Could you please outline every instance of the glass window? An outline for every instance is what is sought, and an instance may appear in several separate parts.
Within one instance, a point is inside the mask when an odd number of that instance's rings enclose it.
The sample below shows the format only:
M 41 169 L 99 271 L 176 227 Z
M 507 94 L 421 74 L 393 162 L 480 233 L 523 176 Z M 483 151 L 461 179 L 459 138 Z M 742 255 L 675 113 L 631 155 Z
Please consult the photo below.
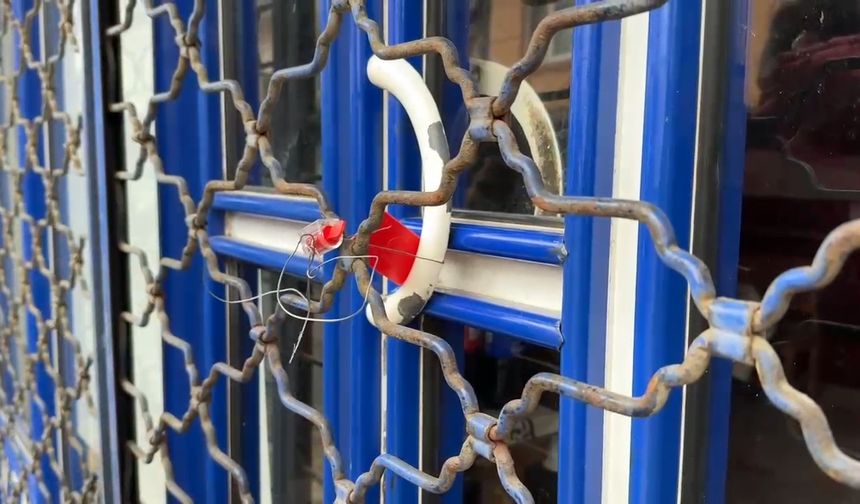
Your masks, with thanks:
M 752 300 L 760 299 L 772 279 L 786 269 L 809 264 L 825 234 L 843 222 L 860 217 L 860 107 L 860 3 L 837 0 L 750 1 L 746 96 L 748 129 L 740 248 L 739 295 Z M 860 319 L 856 294 L 860 288 L 860 256 L 850 258 L 836 281 L 824 290 L 796 297 L 783 321 L 767 334 L 781 358 L 789 382 L 813 398 L 824 409 L 839 445 L 855 458 L 860 456 L 860 432 L 856 429 L 860 411 Z M 727 502 L 857 502 L 857 492 L 832 480 L 817 468 L 808 452 L 797 423 L 776 410 L 766 399 L 752 369 L 736 364 L 733 384 Z
M 566 30 L 556 35 L 551 44 L 547 58 L 542 67 L 526 80 L 513 111 L 516 132 L 522 152 L 534 158 L 541 172 L 544 183 L 552 192 L 561 193 L 563 189 L 563 170 L 567 142 L 572 30 Z M 520 59 L 527 49 L 531 36 L 540 21 L 548 14 L 573 5 L 573 0 L 471 0 L 469 48 L 472 69 L 482 94 L 497 95 L 505 73 Z M 540 215 L 529 199 L 520 175 L 505 165 L 495 144 L 483 145 L 480 160 L 462 178 L 463 193 L 454 201 L 457 207 L 467 210 L 514 214 Z
M 287 502 L 299 504 L 322 504 L 324 457 L 319 431 L 313 424 L 282 406 L 273 374 L 267 371 L 264 375 L 264 405 L 260 415 L 266 423 L 266 438 L 263 450 L 264 474 L 268 472 L 269 486 L 262 486 L 262 492 L 269 491 L 270 502 Z M 304 333 L 291 363 L 290 357 L 302 331 L 303 321 L 288 317 L 276 330 L 273 337 L 277 339 L 282 362 L 290 382 L 290 389 L 298 399 L 319 411 L 323 411 L 323 340 L 321 324 L 309 323 L 304 329 Z M 260 275 L 260 293 L 277 290 L 279 273 L 264 271 Z M 280 309 L 274 296 L 270 295 L 262 299 L 261 307 L 264 317 L 268 317 Z M 307 293 L 308 283 L 294 278 L 284 277 L 280 288 L 294 288 Z M 317 299 L 320 292 L 310 292 Z M 292 309 L 293 313 L 305 315 L 298 310 Z M 319 285 L 311 284 L 312 289 L 319 289 Z
M 574 0 L 523 0 L 524 5 L 533 6 L 526 11 L 527 33 L 533 32 L 544 17 L 558 10 L 571 7 L 575 4 Z M 573 33 L 573 29 L 567 29 L 560 32 L 550 43 L 547 58 L 548 62 L 570 58 L 572 53 L 571 41 Z
M 263 402 L 260 413 L 265 430 L 261 432 L 262 466 L 262 502 L 287 502 L 299 504 L 322 504 L 323 497 L 324 456 L 319 432 L 312 424 L 283 407 L 274 378 L 269 371 L 263 375 Z M 287 81 L 273 112 L 270 137 L 274 154 L 284 169 L 280 176 L 291 182 L 318 183 L 321 179 L 319 77 Z M 318 31 L 317 3 L 301 0 L 256 0 L 255 11 L 257 85 L 260 98 L 265 97 L 272 74 L 282 68 L 303 64 L 312 60 Z M 289 361 L 304 322 L 288 317 L 276 330 L 282 362 L 290 381 L 290 388 L 297 398 L 319 411 L 323 411 L 322 382 L 323 378 L 322 325 L 309 322 L 293 361 Z M 261 271 L 259 279 L 260 294 L 278 289 L 279 272 Z M 306 293 L 309 282 L 285 275 L 280 288 L 294 288 Z M 273 295 L 268 295 L 261 302 L 264 318 L 280 310 Z M 267 186 L 273 185 L 268 170 L 261 170 L 261 184 Z M 319 298 L 319 285 L 311 284 L 311 298 Z M 294 313 L 305 314 L 293 308 Z
M 315 183 L 321 181 L 321 167 L 320 144 L 321 134 L 319 88 L 319 77 L 287 81 L 281 92 L 281 98 L 273 109 L 270 139 L 275 157 L 281 164 L 283 171 L 280 175 L 290 182 Z M 257 0 L 258 80 L 260 98 L 265 97 L 271 76 L 276 71 L 283 68 L 305 64 L 313 59 L 318 29 L 317 2 L 302 0 Z M 264 185 L 272 185 L 270 175 L 265 169 L 261 180 Z
M 461 338 L 465 356 L 463 370 L 464 376 L 473 386 L 483 412 L 496 416 L 508 401 L 520 398 L 524 386 L 531 377 L 540 372 L 559 372 L 559 352 L 528 344 L 508 337 L 466 326 L 441 321 L 431 317 L 423 317 L 423 329 L 451 341 Z M 558 475 L 558 426 L 559 395 L 545 394 L 538 409 L 526 418 L 521 419 L 513 430 L 510 445 L 518 476 L 531 491 L 537 504 L 555 504 Z M 496 465 L 478 456 L 473 467 L 464 473 L 463 503 L 485 503 L 508 502 L 510 498 L 500 483 Z M 433 387 L 435 383 L 445 387 L 437 365 L 425 365 L 424 387 Z M 425 420 L 425 439 L 439 439 L 439 432 L 446 420 L 437 416 L 429 421 Z M 424 404 L 440 404 L 431 391 L 425 388 Z M 456 453 L 439 453 L 437 457 L 439 461 Z M 450 411 L 443 414 L 462 415 L 461 411 Z M 437 466 L 429 472 L 439 473 Z M 436 357 L 432 355 L 428 358 L 435 362 Z

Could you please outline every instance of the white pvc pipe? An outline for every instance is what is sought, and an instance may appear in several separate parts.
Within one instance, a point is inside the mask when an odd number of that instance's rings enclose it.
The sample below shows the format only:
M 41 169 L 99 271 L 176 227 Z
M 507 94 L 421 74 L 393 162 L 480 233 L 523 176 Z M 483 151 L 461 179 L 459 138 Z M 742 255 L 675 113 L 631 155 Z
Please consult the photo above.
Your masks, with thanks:
M 447 141 L 437 106 L 420 73 L 405 60 L 384 61 L 373 55 L 368 62 L 367 71 L 369 79 L 373 84 L 394 96 L 404 107 L 411 122 L 418 141 L 422 162 L 422 190 L 427 191 L 437 190 L 441 182 L 443 168 L 449 159 Z M 421 237 L 413 266 L 404 284 L 385 298 L 386 315 L 395 323 L 408 323 L 420 312 L 433 293 L 447 251 L 451 218 L 450 205 L 444 204 L 436 207 L 424 207 Z M 373 320 L 368 306 L 367 312 L 368 320 Z

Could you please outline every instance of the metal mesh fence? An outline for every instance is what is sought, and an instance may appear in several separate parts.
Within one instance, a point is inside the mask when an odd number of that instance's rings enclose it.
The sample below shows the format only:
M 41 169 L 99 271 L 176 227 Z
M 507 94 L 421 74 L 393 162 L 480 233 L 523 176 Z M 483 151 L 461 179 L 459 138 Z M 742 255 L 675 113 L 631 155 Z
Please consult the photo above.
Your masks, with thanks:
M 10 0 L 0 3 L 0 26 L 2 30 L 2 122 L 0 126 L 0 443 L 3 447 L 0 468 L 0 501 L 19 502 L 60 497 L 65 502 L 94 501 L 98 491 L 98 464 L 79 429 L 82 418 L 80 405 L 93 414 L 96 408 L 90 389 L 91 360 L 85 355 L 72 323 L 72 296 L 83 293 L 85 241 L 71 226 L 68 214 L 68 186 L 85 175 L 80 155 L 80 118 L 63 108 L 61 79 L 64 61 L 70 52 L 79 50 L 72 25 L 73 0 L 35 0 L 25 12 Z
M 459 395 L 468 433 L 460 454 L 445 461 L 439 476 L 424 473 L 389 454 L 381 454 L 369 469 L 353 482 L 346 478 L 342 461 L 324 416 L 292 396 L 277 344 L 268 338 L 269 330 L 285 316 L 280 312 L 263 321 L 253 301 L 243 304 L 257 345 L 241 369 L 217 363 L 201 381 L 192 365 L 189 374 L 194 395 L 183 415 L 164 414 L 156 421 L 147 418 L 150 446 L 129 445 L 132 450 L 147 461 L 165 446 L 165 430 L 185 431 L 196 418 L 205 427 L 210 455 L 236 479 L 244 499 L 251 500 L 244 470 L 218 447 L 207 407 L 211 388 L 221 376 L 245 383 L 265 358 L 276 380 L 282 406 L 311 421 L 320 431 L 339 502 L 360 502 L 369 488 L 378 483 L 387 469 L 428 491 L 441 494 L 450 488 L 457 474 L 466 470 L 481 456 L 495 463 L 503 486 L 517 502 L 532 502 L 530 491 L 520 482 L 506 441 L 515 420 L 533 411 L 543 393 L 557 393 L 627 416 L 649 416 L 661 410 L 671 389 L 700 379 L 714 354 L 755 366 L 767 395 L 778 408 L 799 421 L 813 458 L 832 478 L 860 488 L 860 463 L 839 451 L 820 406 L 788 384 L 776 352 L 761 335 L 782 317 L 793 294 L 823 287 L 837 274 L 848 254 L 860 244 L 860 220 L 833 230 L 810 266 L 788 271 L 776 279 L 760 304 L 718 297 L 705 264 L 677 246 L 670 223 L 660 210 L 644 202 L 556 196 L 545 189 L 534 161 L 521 153 L 507 118 L 522 81 L 540 66 L 553 36 L 562 29 L 636 14 L 661 6 L 666 0 L 612 1 L 554 12 L 540 23 L 523 58 L 509 71 L 499 97 L 478 96 L 471 73 L 460 65 L 452 42 L 438 36 L 391 46 L 382 40 L 377 23 L 367 16 L 363 0 L 335 0 L 332 5 L 313 60 L 304 65 L 276 70 L 257 114 L 244 99 L 239 84 L 228 80 L 212 82 L 201 62 L 196 36 L 204 11 L 200 1 L 186 23 L 171 3 L 146 7 L 150 17 L 169 16 L 181 54 L 170 89 L 153 96 L 142 120 L 129 102 L 116 104 L 112 109 L 125 112 L 142 150 L 136 172 L 120 174 L 129 180 L 139 176 L 147 160 L 156 169 L 159 183 L 175 185 L 179 192 L 191 232 L 181 258 L 164 258 L 154 271 L 145 266 L 144 256 L 130 244 L 122 244 L 123 251 L 138 256 L 152 296 L 146 313 L 126 316 L 131 323 L 144 324 L 153 313 L 169 328 L 163 300 L 158 295 L 160 283 L 169 270 L 186 268 L 193 253 L 203 253 L 213 278 L 237 289 L 243 299 L 252 297 L 248 286 L 240 279 L 220 272 L 204 227 L 215 193 L 242 189 L 254 164 L 259 158 L 268 169 L 278 193 L 313 197 L 327 217 L 336 217 L 324 194 L 313 185 L 291 183 L 277 175 L 283 172 L 271 149 L 269 137 L 272 109 L 286 80 L 313 77 L 325 67 L 330 46 L 336 42 L 341 24 L 352 21 L 366 33 L 374 54 L 385 60 L 435 53 L 441 56 L 447 77 L 459 86 L 472 120 L 457 156 L 446 165 L 441 187 L 431 192 L 384 191 L 378 194 L 358 233 L 342 244 L 343 255 L 366 256 L 370 234 L 380 227 L 386 205 L 436 206 L 451 200 L 459 173 L 477 161 L 479 143 L 497 142 L 507 165 L 522 175 L 534 205 L 550 213 L 573 214 L 638 220 L 648 228 L 662 261 L 687 279 L 695 305 L 712 326 L 693 342 L 683 363 L 658 369 L 643 397 L 627 397 L 554 374 L 539 374 L 530 379 L 519 398 L 507 404 L 497 418 L 480 411 L 474 391 L 461 374 L 449 344 L 435 335 L 392 323 L 386 316 L 381 295 L 372 289 L 367 263 L 356 259 L 340 261 L 331 281 L 324 286 L 320 299 L 309 303 L 312 313 L 325 313 L 351 274 L 362 290 L 371 289 L 369 299 L 375 324 L 384 334 L 424 347 L 437 355 L 447 384 Z M 160 104 L 177 96 L 188 72 L 195 72 L 204 92 L 227 93 L 246 126 L 246 146 L 233 180 L 209 182 L 200 202 L 192 201 L 181 177 L 166 173 L 158 157 L 157 142 L 149 131 Z M 189 355 L 192 350 L 180 337 L 165 329 L 164 341 Z M 113 36 L 129 27 L 131 1 L 123 24 L 108 31 Z M 145 400 L 131 382 L 124 382 L 124 389 L 140 401 Z M 170 492 L 181 500 L 188 500 L 182 490 L 171 484 Z M 297 306 L 303 302 L 287 294 L 283 301 Z M 170 476 L 169 458 L 164 457 L 165 471 Z
M 259 111 L 246 102 L 237 81 L 212 81 L 201 59 L 198 37 L 205 1 L 196 0 L 189 18 L 182 18 L 174 4 L 143 1 L 148 17 L 169 20 L 179 52 L 170 88 L 152 95 L 142 115 L 129 101 L 112 104 L 111 111 L 125 114 L 126 124 L 141 149 L 135 168 L 118 174 L 120 181 L 138 180 L 146 169 L 154 170 L 158 183 L 176 189 L 184 212 L 176 217 L 188 224 L 188 238 L 182 253 L 149 266 L 146 254 L 131 242 L 118 245 L 140 267 L 135 271 L 145 279 L 148 302 L 143 311 L 122 313 L 126 323 L 142 326 L 159 321 L 163 343 L 183 353 L 192 395 L 184 412 L 150 415 L 146 397 L 130 378 L 120 377 L 122 390 L 139 404 L 148 443 L 127 442 L 127 448 L 144 463 L 161 460 L 171 496 L 185 503 L 191 499 L 175 482 L 167 446 L 167 432 L 186 433 L 196 421 L 202 426 L 210 458 L 230 473 L 244 501 L 253 501 L 244 469 L 220 448 L 209 410 L 214 386 L 222 378 L 246 384 L 265 360 L 276 382 L 283 407 L 307 419 L 319 429 L 339 502 L 359 502 L 388 470 L 429 492 L 444 493 L 480 456 L 496 464 L 501 484 L 516 502 L 533 502 L 531 494 L 518 478 L 507 440 L 515 421 L 535 410 L 543 393 L 554 393 L 623 415 L 642 417 L 660 412 L 673 388 L 692 383 L 704 374 L 713 355 L 755 366 L 764 390 L 775 406 L 798 421 L 811 455 L 824 472 L 844 484 L 860 489 L 860 463 L 839 450 L 820 406 L 787 383 L 779 358 L 763 334 L 783 317 L 794 294 L 824 288 L 837 275 L 849 254 L 860 245 L 860 220 L 847 223 L 832 231 L 809 266 L 790 270 L 775 278 L 760 304 L 718 297 L 705 263 L 677 246 L 671 224 L 661 210 L 645 202 L 556 195 L 545 189 L 535 161 L 520 152 L 508 116 L 522 81 L 540 67 L 555 33 L 567 28 L 630 16 L 659 7 L 668 0 L 614 0 L 558 11 L 541 20 L 522 59 L 509 70 L 499 96 L 479 96 L 471 73 L 460 64 L 452 42 L 435 37 L 390 46 L 382 39 L 377 23 L 366 15 L 364 0 L 334 0 L 310 63 L 274 71 Z M 322 71 L 343 23 L 353 22 L 366 34 L 374 55 L 387 60 L 435 53 L 441 56 L 446 76 L 458 85 L 471 119 L 457 156 L 447 163 L 439 189 L 425 192 L 385 191 L 377 195 L 357 234 L 343 241 L 343 256 L 366 257 L 371 233 L 380 228 L 386 205 L 436 206 L 451 201 L 460 173 L 476 162 L 480 143 L 497 143 L 506 164 L 521 175 L 534 205 L 548 213 L 631 219 L 645 225 L 664 264 L 686 278 L 694 303 L 711 326 L 693 341 L 683 362 L 657 370 L 643 396 L 629 397 L 548 372 L 530 378 L 520 398 L 506 404 L 496 418 L 480 410 L 474 390 L 461 373 L 449 343 L 432 334 L 393 323 L 387 318 L 382 296 L 372 288 L 369 267 L 362 259 L 342 259 L 318 298 L 309 303 L 287 294 L 281 300 L 322 315 L 351 276 L 362 291 L 368 290 L 374 323 L 385 335 L 423 347 L 436 355 L 447 385 L 457 393 L 466 422 L 466 439 L 459 454 L 446 460 L 439 475 L 427 474 L 389 454 L 383 454 L 355 481 L 350 480 L 323 414 L 293 397 L 277 343 L 269 336 L 286 315 L 280 311 L 263 321 L 254 300 L 242 303 L 256 345 L 240 369 L 221 362 L 204 371 L 196 367 L 191 344 L 172 332 L 161 285 L 171 272 L 188 268 L 195 254 L 202 254 L 212 279 L 237 290 L 242 299 L 253 298 L 247 283 L 221 271 L 207 234 L 207 219 L 216 193 L 243 189 L 257 160 L 266 167 L 279 194 L 313 197 L 326 217 L 337 216 L 317 186 L 286 181 L 268 140 L 274 106 L 286 81 L 313 77 Z M 20 464 L 3 490 L 14 497 L 27 491 L 27 476 L 44 479 L 43 460 L 61 478 L 64 495 L 84 500 L 94 494 L 95 478 L 83 463 L 81 485 L 73 487 L 55 453 L 53 437 L 65 435 L 72 450 L 82 451 L 71 430 L 71 404 L 87 396 L 88 367 L 67 327 L 65 301 L 81 267 L 81 243 L 63 224 L 56 194 L 57 180 L 78 167 L 76 122 L 59 110 L 51 84 L 54 57 L 40 60 L 33 55 L 31 37 L 33 19 L 45 4 L 40 1 L 22 18 L 9 15 L 8 0 L 4 4 L 3 28 L 18 35 L 23 66 L 4 77 L 5 103 L 10 105 L 2 131 L 5 145 L 15 136 L 23 141 L 17 164 L 7 151 L 2 169 L 11 193 L 0 208 L 3 227 L 0 275 L 2 322 L 1 436 Z M 226 93 L 245 125 L 245 148 L 232 180 L 210 180 L 198 202 L 194 200 L 177 168 L 163 166 L 152 126 L 161 104 L 175 99 L 193 72 L 204 93 Z M 65 123 L 65 155 L 57 168 L 45 167 L 39 156 L 39 130 L 53 120 Z M 15 86 L 26 68 L 35 69 L 43 83 L 41 115 L 27 120 L 22 113 Z M 50 342 L 68 341 L 75 350 L 75 366 L 66 376 L 56 368 Z M 25 180 L 41 180 L 45 211 L 37 215 L 29 206 Z M 51 409 L 37 384 L 39 372 L 51 378 L 57 407 Z M 58 2 L 63 36 L 59 58 L 69 41 L 69 3 Z M 129 0 L 121 24 L 107 30 L 112 38 L 129 29 L 136 1 Z M 50 302 L 42 307 L 37 298 L 35 276 L 49 280 Z M 56 241 L 67 243 L 66 272 L 56 266 Z M 25 317 L 37 331 L 35 345 L 26 343 Z M 35 436 L 27 434 L 37 425 L 43 426 Z

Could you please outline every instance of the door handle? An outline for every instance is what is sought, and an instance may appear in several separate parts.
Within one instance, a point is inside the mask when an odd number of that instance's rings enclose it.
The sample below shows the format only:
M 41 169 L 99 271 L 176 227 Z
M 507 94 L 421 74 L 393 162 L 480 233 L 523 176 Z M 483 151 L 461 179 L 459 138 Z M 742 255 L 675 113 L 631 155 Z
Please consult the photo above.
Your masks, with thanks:
M 435 191 L 440 185 L 444 166 L 450 159 L 447 140 L 438 107 L 421 74 L 405 60 L 401 59 L 385 61 L 373 55 L 368 61 L 367 70 L 368 78 L 373 84 L 394 96 L 404 107 L 412 125 L 419 147 L 421 157 L 422 191 Z M 424 207 L 422 228 L 415 261 L 405 282 L 395 291 L 386 295 L 384 301 L 387 317 L 393 322 L 399 324 L 408 323 L 420 313 L 433 293 L 448 247 L 451 219 L 451 207 L 449 203 L 433 207 Z M 373 321 L 369 306 L 366 311 L 368 319 Z

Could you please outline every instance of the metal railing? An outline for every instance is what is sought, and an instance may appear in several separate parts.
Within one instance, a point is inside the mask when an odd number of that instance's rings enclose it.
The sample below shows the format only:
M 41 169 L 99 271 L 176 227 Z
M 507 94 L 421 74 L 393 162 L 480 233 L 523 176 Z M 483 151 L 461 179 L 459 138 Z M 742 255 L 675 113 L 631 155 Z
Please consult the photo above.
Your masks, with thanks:
M 760 304 L 718 297 L 705 263 L 678 246 L 670 223 L 661 210 L 645 202 L 600 198 L 560 196 L 546 190 L 534 160 L 521 153 L 511 127 L 509 113 L 522 81 L 540 67 L 554 35 L 562 29 L 626 17 L 659 7 L 668 0 L 613 0 L 558 11 L 541 20 L 522 59 L 510 68 L 499 96 L 479 96 L 471 73 L 460 64 L 453 44 L 445 38 L 433 37 L 390 46 L 381 37 L 377 23 L 366 15 L 364 0 L 334 0 L 310 63 L 275 71 L 260 109 L 255 112 L 234 80 L 211 80 L 200 54 L 198 30 L 205 13 L 203 0 L 196 0 L 190 16 L 183 20 L 174 4 L 143 1 L 148 17 L 169 19 L 180 52 L 169 88 L 152 96 L 142 117 L 131 102 L 114 103 L 110 110 L 123 114 L 141 151 L 134 169 L 117 174 L 121 181 L 137 180 L 148 166 L 155 171 L 158 183 L 176 187 L 189 236 L 179 257 L 165 257 L 150 267 L 142 250 L 127 242 L 118 245 L 124 253 L 135 257 L 147 286 L 148 303 L 142 312 L 121 314 L 126 322 L 145 327 L 155 316 L 162 326 L 162 343 L 183 352 L 191 393 L 186 410 L 178 414 L 165 412 L 154 418 L 148 410 L 146 397 L 131 380 L 120 376 L 122 390 L 138 402 L 149 442 L 144 446 L 129 440 L 126 447 L 140 460 L 149 464 L 159 452 L 171 495 L 183 502 L 192 500 L 176 483 L 167 450 L 167 431 L 185 432 L 199 420 L 211 458 L 230 473 L 244 501 L 253 501 L 244 469 L 219 447 L 209 409 L 214 385 L 223 377 L 246 384 L 265 360 L 273 375 L 282 405 L 318 427 L 334 480 L 337 502 L 359 502 L 388 470 L 429 492 L 442 493 L 450 488 L 458 474 L 470 468 L 480 456 L 496 464 L 501 484 L 518 503 L 533 502 L 530 492 L 519 480 L 507 441 L 515 421 L 533 411 L 543 393 L 555 393 L 627 416 L 649 416 L 661 411 L 672 389 L 699 380 L 714 355 L 755 366 L 764 390 L 775 406 L 800 423 L 805 441 L 816 463 L 833 479 L 860 489 L 860 463 L 840 450 L 820 406 L 788 383 L 778 356 L 762 334 L 782 318 L 793 295 L 826 287 L 837 275 L 849 254 L 860 246 L 860 220 L 841 225 L 824 241 L 810 266 L 789 270 L 775 279 Z M 507 165 L 521 174 L 534 206 L 550 213 L 629 219 L 645 224 L 664 263 L 687 279 L 693 301 L 710 325 L 691 345 L 682 363 L 658 369 L 642 397 L 628 397 L 549 372 L 530 378 L 520 398 L 505 405 L 497 418 L 481 411 L 473 388 L 460 372 L 450 345 L 438 336 L 391 322 L 386 316 L 382 295 L 372 288 L 369 267 L 363 259 L 340 259 L 331 280 L 324 285 L 319 299 L 308 302 L 288 294 L 281 300 L 319 314 L 327 312 L 350 276 L 367 296 L 375 325 L 388 336 L 423 347 L 437 355 L 447 385 L 457 393 L 466 422 L 466 439 L 459 454 L 446 460 L 438 476 L 425 473 L 390 454 L 381 454 L 362 476 L 350 481 L 324 415 L 292 395 L 277 343 L 269 336 L 286 315 L 281 310 L 263 321 L 254 300 L 242 302 L 256 346 L 239 369 L 219 362 L 203 373 L 196 367 L 191 345 L 171 331 L 161 286 L 170 271 L 187 269 L 196 253 L 202 254 L 212 279 L 237 290 L 241 299 L 254 299 L 247 283 L 222 271 L 208 240 L 207 221 L 216 193 L 243 189 L 258 159 L 268 170 L 278 193 L 315 198 L 326 218 L 337 216 L 318 187 L 285 181 L 269 140 L 272 113 L 285 81 L 316 76 L 326 67 L 329 52 L 344 22 L 353 22 L 366 34 L 374 55 L 389 60 L 435 53 L 441 56 L 446 76 L 459 87 L 471 120 L 457 155 L 445 165 L 441 186 L 433 192 L 383 191 L 377 195 L 357 234 L 345 240 L 340 250 L 344 256 L 367 256 L 370 235 L 380 227 L 386 205 L 436 206 L 451 201 L 460 174 L 477 161 L 479 143 L 496 142 Z M 74 122 L 57 110 L 50 85 L 43 86 L 45 104 L 42 118 L 26 120 L 17 109 L 13 84 L 19 76 L 11 75 L 4 80 L 12 108 L 3 136 L 20 127 L 27 135 L 26 163 L 2 165 L 13 183 L 12 205 L 2 208 L 3 238 L 0 258 L 15 265 L 11 270 L 0 268 L 4 315 L 1 354 L 3 362 L 2 437 L 24 439 L 17 452 L 28 461 L 21 474 L 40 476 L 40 457 L 51 454 L 51 443 L 15 434 L 28 403 L 41 404 L 34 384 L 33 367 L 40 362 L 56 382 L 60 407 L 54 416 L 44 414 L 45 436 L 69 431 L 69 404 L 85 396 L 88 363 L 79 356 L 73 385 L 67 387 L 44 348 L 51 333 L 73 343 L 64 320 L 64 298 L 80 267 L 80 246 L 61 223 L 53 190 L 57 178 L 77 166 Z M 193 199 L 183 178 L 164 169 L 152 129 L 160 104 L 176 99 L 191 72 L 205 93 L 226 93 L 245 124 L 245 147 L 232 179 L 209 181 L 199 202 Z M 52 117 L 67 122 L 66 159 L 58 170 L 39 167 L 35 131 Z M 62 278 L 43 261 L 41 237 L 46 229 L 72 246 L 68 278 Z M 52 62 L 37 62 L 27 49 L 32 15 L 42 4 L 39 0 L 22 21 L 5 14 L 3 26 L 18 31 L 24 60 L 43 76 L 50 76 Z M 29 214 L 19 185 L 31 173 L 43 179 L 48 212 L 38 219 Z M 39 320 L 39 346 L 18 365 L 11 354 L 21 347 L 21 311 L 28 311 Z M 52 318 L 46 319 L 33 300 L 29 276 L 41 274 L 51 281 Z M 128 0 L 122 23 L 107 30 L 107 36 L 117 37 L 131 26 L 135 0 Z M 30 229 L 31 254 L 20 254 L 15 227 Z M 88 477 L 76 497 L 91 496 L 94 478 Z M 9 487 L 12 496 L 27 491 L 22 479 Z M 63 9 L 64 35 L 71 19 Z
M 0 124 L 0 442 L 4 449 L 0 462 L 0 501 L 18 502 L 58 496 L 65 502 L 92 502 L 98 494 L 98 461 L 78 430 L 82 405 L 94 414 L 96 408 L 90 389 L 92 360 L 84 356 L 71 319 L 73 289 L 84 288 L 84 239 L 71 228 L 65 207 L 65 185 L 71 177 L 86 177 L 79 154 L 81 146 L 80 119 L 62 109 L 59 88 L 64 59 L 69 51 L 79 49 L 72 29 L 74 0 L 35 0 L 27 11 L 17 17 L 12 0 L 4 0 L 0 6 L 0 26 L 3 46 L 2 79 L 2 120 Z

